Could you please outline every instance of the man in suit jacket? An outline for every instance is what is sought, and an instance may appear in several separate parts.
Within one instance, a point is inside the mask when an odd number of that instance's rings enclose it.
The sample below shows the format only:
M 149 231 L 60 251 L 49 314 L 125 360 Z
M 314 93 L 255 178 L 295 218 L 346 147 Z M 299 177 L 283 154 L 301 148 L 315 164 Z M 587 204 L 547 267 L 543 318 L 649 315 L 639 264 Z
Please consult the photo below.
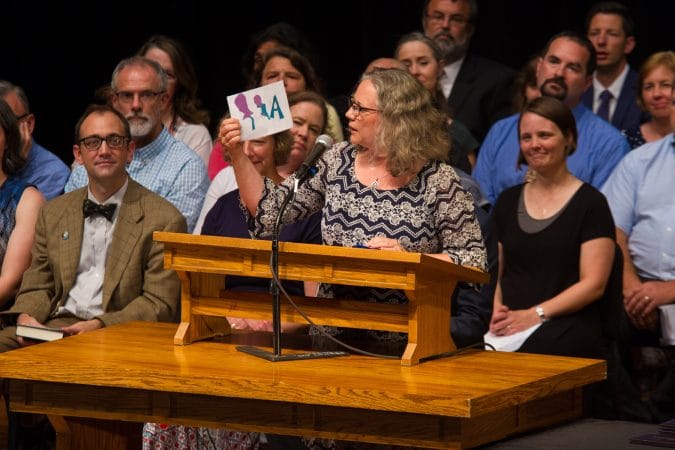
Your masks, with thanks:
M 582 100 L 587 107 L 620 130 L 632 129 L 640 125 L 646 118 L 638 105 L 636 98 L 636 91 L 637 73 L 631 69 L 627 62 L 627 57 L 635 48 L 634 24 L 626 7 L 618 3 L 609 1 L 596 4 L 589 11 L 586 18 L 586 32 L 596 51 L 597 59 L 597 68 L 593 76 L 593 83 L 583 95 Z M 606 90 L 610 95 L 608 99 L 608 108 L 603 112 L 603 94 Z
M 424 4 L 422 22 L 425 34 L 436 42 L 443 52 L 445 67 L 440 79 L 441 86 L 450 106 L 453 117 L 467 126 L 476 139 L 482 141 L 490 127 L 493 123 L 511 113 L 512 89 L 515 71 L 496 62 L 468 53 L 470 40 L 475 30 L 475 24 L 477 17 L 477 5 L 475 0 L 427 0 Z
M 30 268 L 25 273 L 15 304 L 10 311 L 18 313 L 17 324 L 59 328 L 66 334 L 78 334 L 111 325 L 134 320 L 169 321 L 176 319 L 181 286 L 176 274 L 163 268 L 163 246 L 153 241 L 152 232 L 157 231 L 186 232 L 186 220 L 171 203 L 131 180 L 126 171 L 126 165 L 133 157 L 134 147 L 128 123 L 122 114 L 107 106 L 92 106 L 85 113 L 76 126 L 75 160 L 86 168 L 89 181 L 87 186 L 52 200 L 43 207 L 38 218 Z M 11 350 L 27 343 L 15 336 L 15 327 L 8 327 L 0 331 L 0 351 Z

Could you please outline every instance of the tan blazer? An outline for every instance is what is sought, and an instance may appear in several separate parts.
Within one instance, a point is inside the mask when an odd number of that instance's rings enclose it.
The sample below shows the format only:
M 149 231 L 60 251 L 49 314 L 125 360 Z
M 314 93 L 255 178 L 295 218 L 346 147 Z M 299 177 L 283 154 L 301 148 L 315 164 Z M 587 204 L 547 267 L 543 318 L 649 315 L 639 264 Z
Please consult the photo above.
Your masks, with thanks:
M 186 221 L 179 211 L 169 202 L 130 179 L 128 187 L 121 205 L 107 257 L 102 298 L 104 313 L 98 317 L 106 326 L 134 320 L 153 321 L 171 321 L 176 319 L 180 295 L 180 282 L 174 271 L 163 269 L 163 244 L 152 241 L 152 232 L 157 231 L 186 232 Z M 41 208 L 36 226 L 31 265 L 25 273 L 12 311 L 27 313 L 42 323 L 53 317 L 59 306 L 64 304 L 75 281 L 80 257 L 84 223 L 82 208 L 83 202 L 87 195 L 87 186 L 51 200 Z

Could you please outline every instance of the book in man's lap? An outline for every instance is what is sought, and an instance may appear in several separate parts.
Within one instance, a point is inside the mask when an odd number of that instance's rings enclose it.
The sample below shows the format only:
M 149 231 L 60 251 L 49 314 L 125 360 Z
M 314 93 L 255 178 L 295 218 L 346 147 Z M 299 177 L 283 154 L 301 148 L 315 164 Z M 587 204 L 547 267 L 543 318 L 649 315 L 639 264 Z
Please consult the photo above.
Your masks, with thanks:
M 27 325 L 16 325 L 16 335 L 28 339 L 40 341 L 51 341 L 63 338 L 64 334 L 60 329 L 54 328 L 50 328 Z

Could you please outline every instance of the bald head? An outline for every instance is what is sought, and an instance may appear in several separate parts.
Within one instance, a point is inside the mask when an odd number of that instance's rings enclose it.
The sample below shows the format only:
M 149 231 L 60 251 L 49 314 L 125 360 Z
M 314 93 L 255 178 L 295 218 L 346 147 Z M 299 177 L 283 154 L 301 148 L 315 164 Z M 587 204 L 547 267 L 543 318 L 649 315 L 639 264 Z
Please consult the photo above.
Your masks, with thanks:
M 397 69 L 406 70 L 405 65 L 401 62 L 394 58 L 390 58 L 378 58 L 370 62 L 366 68 L 364 73 L 370 73 L 377 69 Z

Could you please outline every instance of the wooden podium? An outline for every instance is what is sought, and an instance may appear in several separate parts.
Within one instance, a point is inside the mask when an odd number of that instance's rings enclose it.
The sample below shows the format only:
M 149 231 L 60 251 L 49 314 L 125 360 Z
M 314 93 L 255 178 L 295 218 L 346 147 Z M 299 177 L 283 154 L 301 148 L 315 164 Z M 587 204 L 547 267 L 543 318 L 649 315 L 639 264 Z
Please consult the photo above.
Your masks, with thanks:
M 279 279 L 311 281 L 358 286 L 403 289 L 409 300 L 408 304 L 385 304 L 351 300 L 307 297 L 293 297 L 294 301 L 315 324 L 408 333 L 408 342 L 400 363 L 407 366 L 418 364 L 421 359 L 456 349 L 450 335 L 450 318 L 451 296 L 458 281 L 481 283 L 487 282 L 489 274 L 442 260 L 425 254 L 279 242 Z M 269 320 L 272 313 L 272 295 L 264 293 L 232 292 L 224 289 L 224 275 L 233 275 L 271 278 L 270 259 L 272 241 L 195 235 L 155 231 L 153 240 L 164 243 L 164 268 L 176 270 L 181 281 L 181 322 L 174 338 L 174 344 L 184 345 L 217 335 L 229 334 L 230 328 L 225 316 Z M 285 322 L 307 323 L 282 297 L 281 320 Z

